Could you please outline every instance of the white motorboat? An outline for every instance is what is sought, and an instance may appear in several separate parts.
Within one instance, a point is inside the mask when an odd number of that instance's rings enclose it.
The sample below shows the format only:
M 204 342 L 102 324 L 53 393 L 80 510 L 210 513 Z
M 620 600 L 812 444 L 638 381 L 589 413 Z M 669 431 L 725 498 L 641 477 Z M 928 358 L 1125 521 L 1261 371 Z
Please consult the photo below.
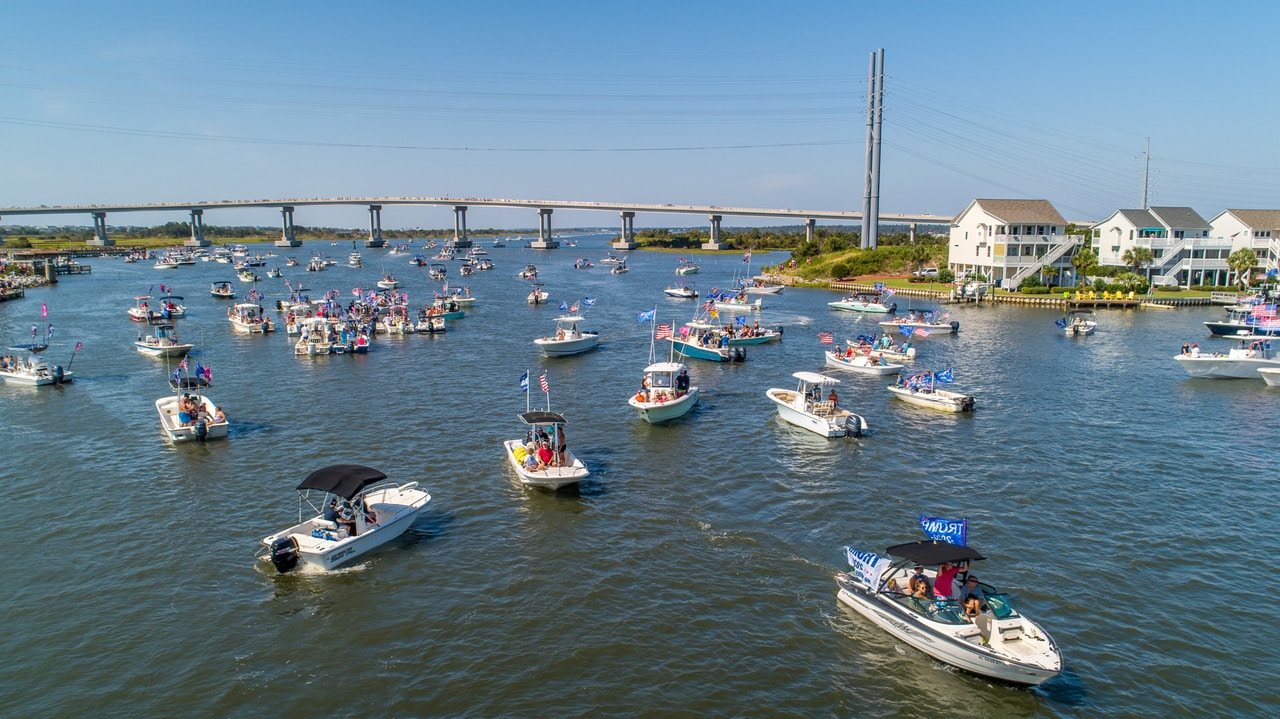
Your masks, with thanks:
M 153 325 L 153 335 L 140 335 L 135 344 L 137 351 L 143 354 L 156 357 L 167 356 L 179 356 L 184 355 L 194 348 L 193 344 L 180 342 L 174 325 L 168 324 Z
M 1070 310 L 1067 315 L 1055 322 L 1056 326 L 1064 331 L 1067 336 L 1085 336 L 1093 333 L 1097 327 L 1097 322 L 1092 319 L 1093 311 L 1085 309 Z
M 1198 347 L 1190 353 L 1173 357 L 1192 378 L 1224 379 L 1240 378 L 1247 379 L 1257 379 L 1261 377 L 1259 370 L 1265 368 L 1280 368 L 1280 360 L 1271 346 L 1272 337 L 1251 335 L 1238 338 L 1238 347 L 1228 349 L 1227 353 L 1217 353 L 1207 354 L 1199 352 Z
M 448 273 L 447 268 L 444 264 L 434 263 L 430 265 L 428 272 L 430 278 L 434 280 L 442 280 L 446 279 Z
M 856 353 L 861 353 L 876 359 L 883 357 L 886 361 L 898 363 L 914 361 L 916 354 L 916 349 L 909 341 L 898 345 L 893 344 L 892 339 L 888 335 L 884 335 L 879 338 L 866 338 L 860 335 L 860 340 L 847 340 L 846 358 L 850 355 L 847 349 L 851 348 Z
M 575 314 L 561 316 L 556 318 L 556 331 L 552 336 L 534 339 L 533 343 L 541 349 L 546 357 L 563 357 L 582 353 L 596 348 L 599 343 L 599 333 L 592 331 L 584 331 L 579 328 L 579 323 L 584 322 L 584 316 Z
M 132 320 L 140 322 L 149 322 L 153 320 L 162 320 L 161 314 L 151 308 L 150 303 L 152 299 L 149 295 L 140 295 L 134 297 L 135 305 L 127 310 L 127 313 Z
M 246 283 L 255 283 L 261 278 L 250 269 L 246 268 L 238 272 L 237 276 L 240 281 Z
M 837 379 L 813 372 L 802 371 L 793 373 L 799 384 L 795 390 L 771 388 L 766 391 L 766 396 L 775 402 L 779 416 L 788 422 L 826 437 L 860 436 L 868 427 L 865 419 L 861 416 L 839 408 L 834 390 L 824 398 L 822 391 L 826 386 L 833 386 L 841 382 Z
M 664 294 L 668 296 L 683 299 L 693 299 L 699 296 L 698 290 L 682 283 L 678 282 L 664 289 Z
M 261 305 L 254 303 L 238 303 L 228 308 L 227 317 L 234 330 L 243 333 L 265 333 L 275 330 L 274 324 L 266 315 Z
M 765 277 L 755 277 L 750 280 L 745 280 L 740 281 L 740 286 L 742 291 L 748 294 L 779 294 L 784 290 L 784 285 L 773 284 L 769 283 Z
M 529 428 L 524 440 L 517 439 L 504 441 L 505 453 L 510 464 L 524 485 L 541 487 L 554 490 L 577 483 L 589 475 L 589 469 L 567 447 L 562 451 L 556 451 L 563 443 L 563 427 L 566 421 L 563 415 L 548 410 L 544 411 L 527 411 L 518 417 Z
M 518 273 L 518 276 L 523 279 L 536 279 L 538 271 L 534 264 L 527 264 L 525 268 Z
M 624 274 L 630 271 L 625 263 L 625 259 L 611 267 L 610 272 L 612 274 Z
M 166 258 L 162 258 L 153 265 L 154 269 L 166 270 L 179 268 L 179 262 Z
M 679 264 L 675 270 L 675 275 L 688 275 L 697 274 L 700 270 L 700 266 L 685 258 L 679 258 Z
M 180 318 L 186 316 L 186 309 L 185 305 L 181 304 L 184 300 L 182 296 L 167 295 L 157 298 L 155 307 L 161 318 L 166 320 Z
M 753 300 L 744 292 L 720 294 L 709 297 L 714 309 L 719 312 L 734 312 L 757 311 L 761 310 L 763 298 L 758 297 Z
M 1280 335 L 1280 319 L 1276 318 L 1274 305 L 1246 305 L 1241 308 L 1228 308 L 1228 319 L 1217 321 L 1207 321 L 1203 323 L 1212 335 L 1233 337 L 1243 333 L 1262 335 Z
M 1040 626 L 1014 609 L 1009 596 L 987 583 L 975 582 L 982 593 L 983 610 L 972 622 L 964 617 L 964 611 L 955 598 L 924 599 L 910 596 L 907 589 L 914 566 L 924 566 L 931 586 L 938 567 L 945 563 L 960 566 L 985 558 L 972 548 L 930 539 L 887 548 L 888 557 L 848 550 L 849 560 L 855 571 L 836 575 L 839 600 L 896 638 L 942 662 L 984 677 L 1015 684 L 1036 686 L 1061 674 L 1063 667 L 1062 655 L 1054 640 Z
M 882 293 L 857 293 L 835 302 L 829 302 L 828 306 L 838 310 L 853 311 L 872 313 L 892 313 L 896 311 L 897 307 L 896 303 L 886 302 L 887 297 Z
M 308 475 L 297 488 L 299 495 L 299 522 L 290 528 L 263 538 L 259 559 L 270 562 L 280 574 L 301 567 L 305 570 L 318 571 L 330 570 L 359 557 L 401 535 L 411 526 L 432 497 L 415 481 L 402 484 L 388 481 L 385 474 L 373 468 L 351 464 L 340 464 L 322 468 Z M 304 504 L 316 514 L 303 521 Z M 322 496 L 319 508 L 312 501 L 312 491 Z
M 236 293 L 230 281 L 216 281 L 211 284 L 210 292 L 213 297 L 221 299 L 234 299 Z
M 443 311 L 434 314 L 430 313 L 432 308 L 424 308 L 419 311 L 417 320 L 415 324 L 415 332 L 420 333 L 435 334 L 447 332 L 447 323 L 443 316 Z
M 360 252 L 350 252 L 348 258 L 348 266 L 357 268 L 362 267 L 362 258 Z
M 196 441 L 201 442 L 226 438 L 229 424 L 222 412 L 212 400 L 202 393 L 197 391 L 183 391 L 162 397 L 155 401 L 155 406 L 160 418 L 161 428 L 168 439 L 175 442 Z M 193 413 L 183 407 L 183 399 L 195 401 L 197 410 Z
M 607 251 L 605 257 L 600 260 L 600 264 L 618 265 L 624 263 L 625 259 L 614 255 L 611 251 Z
M 546 304 L 549 296 L 548 292 L 544 290 L 542 284 L 534 284 L 533 288 L 527 297 L 528 304 Z
M 384 274 L 382 279 L 377 282 L 377 286 L 381 289 L 388 289 L 386 290 L 397 289 L 399 286 L 399 282 L 390 274 Z
M 975 397 L 961 393 L 938 389 L 937 385 L 941 383 L 950 383 L 950 369 L 938 373 L 928 372 L 915 375 L 910 378 L 899 377 L 897 384 L 886 387 L 894 396 L 911 404 L 948 412 L 956 413 L 973 411 L 975 404 Z
M 645 369 L 641 388 L 629 398 L 628 404 L 639 411 L 640 417 L 651 424 L 656 424 L 672 420 L 685 415 L 697 404 L 700 395 L 698 386 L 690 386 L 686 366 L 682 363 L 669 361 L 649 364 Z
M 69 368 L 51 364 L 38 353 L 48 348 L 45 344 L 21 344 L 8 347 L 9 354 L 0 356 L 0 378 L 6 383 L 33 386 L 45 386 L 72 382 L 73 376 Z
M 1268 386 L 1280 386 L 1280 368 L 1268 367 L 1258 368 L 1257 372 Z
M 930 310 L 912 310 L 903 316 L 884 321 L 878 323 L 884 333 L 889 333 L 897 331 L 906 336 L 926 337 L 932 334 L 957 334 L 960 326 L 958 321 L 949 319 L 950 315 L 945 313 L 940 315 Z
M 897 374 L 903 369 L 904 365 L 890 362 L 881 354 L 877 356 L 858 353 L 840 353 L 825 351 L 826 366 L 869 375 L 886 375 Z
M 594 265 L 586 258 L 578 258 L 575 260 L 574 267 L 576 269 L 585 269 L 590 268 Z

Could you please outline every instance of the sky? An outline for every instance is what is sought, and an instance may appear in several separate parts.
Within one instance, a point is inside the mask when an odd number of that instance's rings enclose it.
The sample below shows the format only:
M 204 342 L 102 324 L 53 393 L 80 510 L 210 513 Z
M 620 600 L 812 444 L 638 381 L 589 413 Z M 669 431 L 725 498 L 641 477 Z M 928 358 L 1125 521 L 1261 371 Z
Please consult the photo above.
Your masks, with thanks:
M 1280 12 L 1275 3 L 1106 2 L 1040 3 L 688 2 L 415 2 L 69 2 L 7 6 L 0 53 L 0 207 L 367 196 L 450 196 L 860 211 L 863 203 L 869 54 L 882 47 L 886 55 L 880 211 L 955 216 L 974 198 L 1048 199 L 1071 221 L 1101 220 L 1119 208 L 1141 208 L 1145 165 L 1149 206 L 1191 206 L 1208 220 L 1225 208 L 1280 209 L 1280 143 L 1275 142 L 1280 62 L 1273 36 Z M 452 228 L 451 209 L 395 206 L 382 210 L 382 228 Z M 298 225 L 367 228 L 366 208 L 298 208 Z M 472 208 L 469 228 L 537 228 L 533 211 Z M 278 210 L 225 210 L 206 213 L 206 225 L 279 225 Z M 555 227 L 619 225 L 616 213 L 556 211 Z M 112 213 L 109 225 L 149 225 L 189 219 L 185 213 Z M 640 214 L 635 227 L 702 225 L 707 218 Z M 92 224 L 89 216 L 1 217 L 1 224 Z M 725 217 L 725 227 L 769 222 Z

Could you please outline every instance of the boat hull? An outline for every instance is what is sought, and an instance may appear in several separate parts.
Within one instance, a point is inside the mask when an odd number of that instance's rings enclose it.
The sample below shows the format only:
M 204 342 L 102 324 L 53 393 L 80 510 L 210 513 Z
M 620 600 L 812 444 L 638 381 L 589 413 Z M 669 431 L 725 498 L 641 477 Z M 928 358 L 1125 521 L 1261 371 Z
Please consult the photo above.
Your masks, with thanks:
M 876 360 L 871 359 L 868 355 L 855 354 L 849 360 L 842 356 L 829 351 L 825 353 L 826 365 L 832 367 L 867 375 L 890 375 L 899 373 L 904 365 L 891 363 L 882 365 Z
M 1265 382 L 1269 386 L 1280 386 L 1280 368 L 1269 368 L 1260 368 L 1257 370 L 1258 374 Z
M 997 655 L 979 645 L 935 631 L 908 611 L 886 600 L 841 582 L 837 596 L 838 600 L 898 639 L 937 660 L 980 676 L 1026 686 L 1036 686 L 1061 674 L 1061 659 L 1054 641 L 1037 626 L 1027 620 L 1022 620 L 1030 627 L 1034 627 L 1037 639 L 1046 643 L 1046 654 L 1053 659 L 1044 666 L 1011 660 Z
M 572 339 L 558 340 L 546 338 L 540 338 L 533 341 L 547 357 L 560 357 L 576 355 L 595 349 L 599 343 L 599 336 L 595 333 L 583 333 L 583 336 Z
M 0 371 L 0 378 L 4 383 L 9 384 L 40 387 L 63 383 L 70 383 L 72 379 L 72 372 L 64 370 L 60 381 L 57 375 L 49 372 L 39 372 L 35 373 L 16 371 Z
M 652 424 L 656 424 L 676 419 L 685 415 L 697 404 L 699 397 L 699 391 L 697 387 L 691 387 L 686 394 L 672 400 L 661 402 L 642 401 L 634 394 L 628 401 L 629 405 L 638 410 L 641 418 Z
M 973 411 L 975 403 L 973 396 L 941 390 L 936 390 L 929 392 L 922 392 L 890 385 L 887 389 L 898 398 L 910 404 L 946 412 L 957 413 Z
M 195 346 L 191 344 L 158 345 L 144 341 L 135 342 L 135 346 L 138 352 L 148 356 L 156 357 L 171 356 L 179 356 L 187 354 Z
M 1211 334 L 1210 335 L 1232 337 L 1243 334 L 1280 336 L 1280 327 L 1270 326 L 1251 325 L 1240 322 L 1220 321 L 1222 322 L 1205 321 L 1204 324 Z
M 830 415 L 818 416 L 796 405 L 804 403 L 803 397 L 793 390 L 772 388 L 765 393 L 776 405 L 779 417 L 789 423 L 828 438 L 852 436 L 858 436 L 868 428 L 865 419 L 846 410 L 835 409 Z
M 225 421 L 219 422 L 209 421 L 205 423 L 202 437 L 199 425 L 183 426 L 179 419 L 178 406 L 179 396 L 169 395 L 156 400 L 155 406 L 160 418 L 161 428 L 168 439 L 175 442 L 200 441 L 208 441 L 226 438 L 229 423 Z M 211 416 L 216 412 L 216 405 L 206 396 L 201 396 L 200 400 L 204 411 Z
M 523 446 L 523 442 L 519 440 L 508 440 L 503 442 L 505 451 L 510 466 L 514 469 L 522 484 L 554 490 L 577 483 L 589 476 L 589 472 L 582 461 L 575 457 L 571 450 L 565 449 L 566 453 L 571 461 L 568 466 L 556 467 L 549 467 L 545 470 L 533 472 L 527 471 L 515 457 L 515 448 Z
M 693 342 L 672 339 L 673 349 L 676 354 L 686 357 L 716 362 L 740 362 L 745 361 L 745 353 L 741 348 L 727 347 L 703 347 Z
M 1259 379 L 1259 370 L 1265 368 L 1280 368 L 1280 360 L 1273 359 L 1217 357 L 1202 355 L 1198 357 L 1187 355 L 1179 355 L 1174 358 L 1184 370 L 1193 378 L 1217 379 Z

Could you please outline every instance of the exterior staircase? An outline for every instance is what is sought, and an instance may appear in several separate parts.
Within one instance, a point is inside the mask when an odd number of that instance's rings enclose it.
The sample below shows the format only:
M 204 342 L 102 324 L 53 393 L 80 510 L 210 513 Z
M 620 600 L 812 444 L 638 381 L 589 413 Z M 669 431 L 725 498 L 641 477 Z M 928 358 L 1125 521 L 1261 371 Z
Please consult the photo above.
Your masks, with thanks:
M 1055 245 L 1045 254 L 1037 259 L 1034 263 L 1025 266 L 1018 270 L 1010 279 L 1012 286 L 1017 287 L 1025 279 L 1031 275 L 1040 271 L 1043 267 L 1053 264 L 1070 251 L 1078 246 L 1083 242 L 1083 238 L 1076 236 L 1068 236 L 1066 240 Z

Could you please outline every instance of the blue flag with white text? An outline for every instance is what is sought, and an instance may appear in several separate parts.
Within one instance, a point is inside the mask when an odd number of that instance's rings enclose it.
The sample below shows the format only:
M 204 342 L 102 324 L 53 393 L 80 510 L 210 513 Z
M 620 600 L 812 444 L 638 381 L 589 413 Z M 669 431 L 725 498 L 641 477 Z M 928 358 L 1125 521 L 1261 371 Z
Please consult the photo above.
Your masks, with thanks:
M 528 393 L 528 371 L 525 371 L 521 376 L 519 380 L 519 384 L 522 391 Z
M 930 517 L 921 515 L 920 520 L 922 530 L 930 539 L 943 541 L 960 546 L 966 546 L 967 540 L 967 519 L 949 519 L 938 517 Z
M 652 309 L 638 313 L 637 322 L 641 323 L 654 320 L 656 316 L 656 306 Z
M 562 303 L 559 309 L 562 311 L 568 311 L 569 307 L 567 303 L 567 301 L 562 301 Z

